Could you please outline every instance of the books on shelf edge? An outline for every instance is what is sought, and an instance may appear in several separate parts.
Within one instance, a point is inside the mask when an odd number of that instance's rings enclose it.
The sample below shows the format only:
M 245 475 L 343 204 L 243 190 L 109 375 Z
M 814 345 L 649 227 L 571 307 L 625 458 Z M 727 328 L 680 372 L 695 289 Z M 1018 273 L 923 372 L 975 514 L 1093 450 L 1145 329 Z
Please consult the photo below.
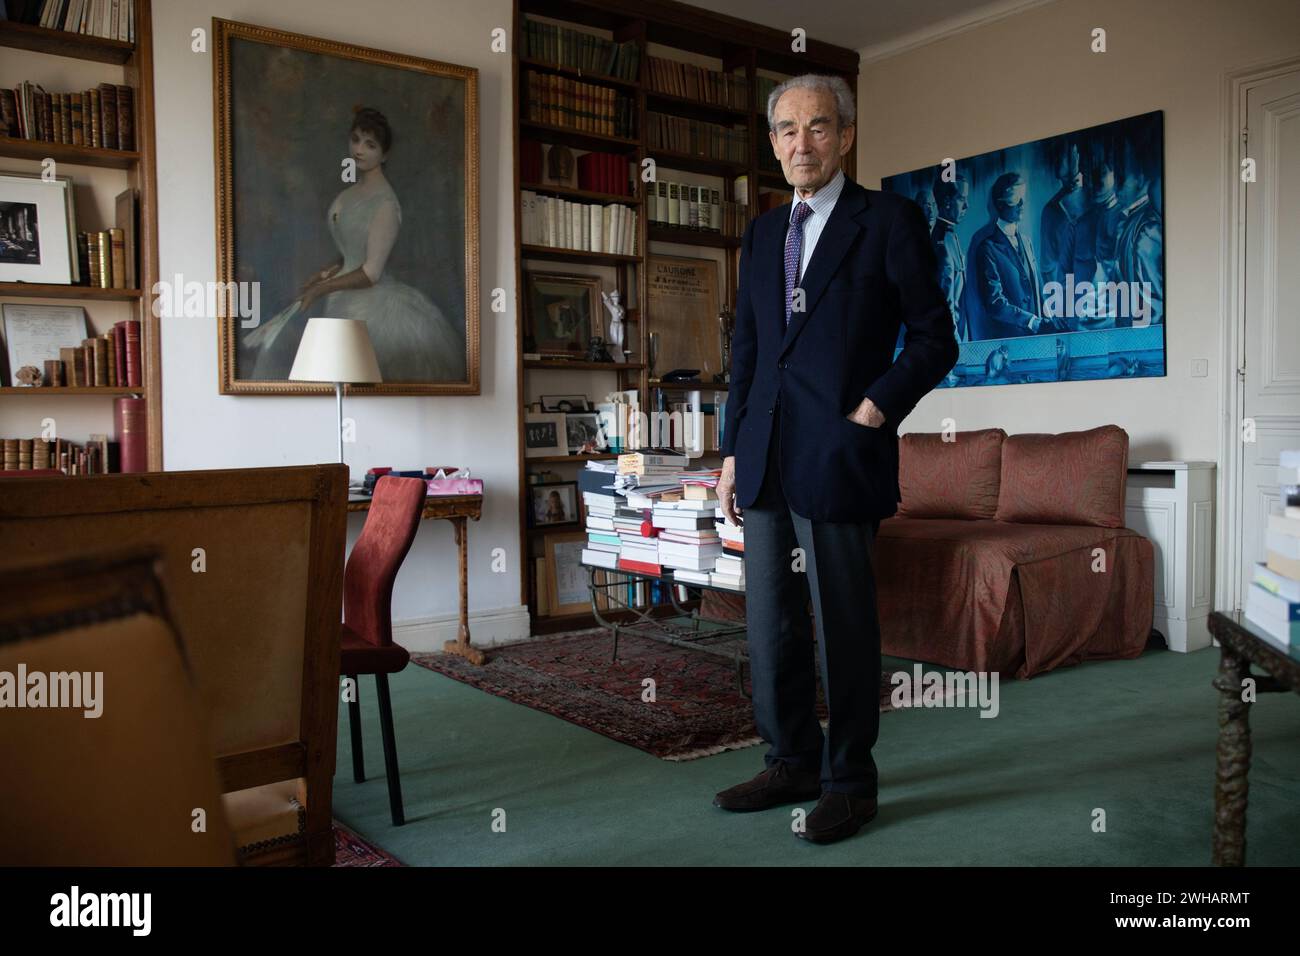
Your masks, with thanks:
M 1300 601 L 1300 580 L 1286 577 L 1268 568 L 1267 564 L 1263 562 L 1256 562 L 1253 583 L 1257 584 L 1274 594 L 1278 595 L 1292 601 Z

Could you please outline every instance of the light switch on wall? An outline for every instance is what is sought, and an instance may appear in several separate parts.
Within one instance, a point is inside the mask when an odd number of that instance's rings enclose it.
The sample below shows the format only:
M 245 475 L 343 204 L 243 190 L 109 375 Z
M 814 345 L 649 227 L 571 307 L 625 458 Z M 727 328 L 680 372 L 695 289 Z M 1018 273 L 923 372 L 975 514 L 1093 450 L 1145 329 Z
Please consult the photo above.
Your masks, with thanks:
M 1208 374 L 1208 359 L 1195 359 L 1191 360 L 1191 377 L 1206 377 Z

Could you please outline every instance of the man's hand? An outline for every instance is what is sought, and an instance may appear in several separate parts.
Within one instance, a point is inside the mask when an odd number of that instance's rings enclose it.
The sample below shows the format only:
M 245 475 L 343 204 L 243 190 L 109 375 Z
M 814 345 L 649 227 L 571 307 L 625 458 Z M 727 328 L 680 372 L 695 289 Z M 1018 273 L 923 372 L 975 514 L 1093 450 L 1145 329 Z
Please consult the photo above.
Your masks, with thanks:
M 855 423 L 869 427 L 880 427 L 885 421 L 885 416 L 869 398 L 864 398 L 851 414 L 847 417 Z
M 735 483 L 735 456 L 724 457 L 722 471 L 716 491 L 724 516 L 734 524 L 740 526 L 744 524 L 741 518 L 741 509 L 734 504 Z

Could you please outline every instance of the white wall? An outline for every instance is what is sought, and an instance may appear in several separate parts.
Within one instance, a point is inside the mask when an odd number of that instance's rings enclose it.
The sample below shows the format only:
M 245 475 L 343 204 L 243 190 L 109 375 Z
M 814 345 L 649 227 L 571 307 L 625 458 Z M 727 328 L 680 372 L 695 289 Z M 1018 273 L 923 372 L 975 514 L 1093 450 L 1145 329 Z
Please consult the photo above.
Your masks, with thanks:
M 1061 432 L 1114 422 L 1129 431 L 1131 459 L 1218 459 L 1223 362 L 1220 338 L 1221 183 L 1234 172 L 1223 167 L 1221 92 L 1226 71 L 1300 52 L 1300 5 L 1291 0 L 1143 0 L 1061 0 L 864 66 L 859 81 L 859 170 L 862 183 L 877 188 L 881 177 L 1154 110 L 1165 110 L 1167 377 L 937 390 L 921 401 L 901 431 L 937 431 L 943 418 L 952 416 L 961 430 L 1000 426 L 1010 432 Z M 1107 53 L 1090 52 L 1091 32 L 1096 26 L 1107 30 Z M 1208 358 L 1208 377 L 1190 377 L 1192 360 Z M 971 215 L 983 207 L 973 200 Z
M 520 608 L 514 293 L 510 57 L 490 50 L 490 30 L 510 26 L 510 2 L 445 3 L 391 0 L 373 6 L 300 0 L 168 0 L 154 5 L 161 274 L 206 282 L 215 278 L 212 55 L 191 52 L 191 29 L 211 29 L 214 16 L 478 68 L 479 72 L 480 185 L 481 395 L 475 396 L 347 398 L 344 414 L 356 420 L 357 440 L 345 453 L 356 477 L 373 464 L 408 468 L 447 463 L 468 465 L 487 487 L 482 521 L 469 524 L 469 601 L 476 644 L 527 633 L 526 610 Z M 218 392 L 218 335 L 214 319 L 165 319 L 162 330 L 164 455 L 167 470 L 290 465 L 334 460 L 336 444 L 334 397 L 221 396 Z M 447 621 L 458 611 L 456 554 L 449 522 L 425 521 L 394 589 L 393 620 L 407 623 L 399 639 L 412 648 L 432 648 L 441 638 L 455 636 Z M 490 311 L 491 289 L 502 286 L 513 311 L 500 316 Z M 502 547 L 508 559 L 504 574 L 491 571 L 492 551 Z M 349 545 L 361 528 L 361 517 L 351 518 Z

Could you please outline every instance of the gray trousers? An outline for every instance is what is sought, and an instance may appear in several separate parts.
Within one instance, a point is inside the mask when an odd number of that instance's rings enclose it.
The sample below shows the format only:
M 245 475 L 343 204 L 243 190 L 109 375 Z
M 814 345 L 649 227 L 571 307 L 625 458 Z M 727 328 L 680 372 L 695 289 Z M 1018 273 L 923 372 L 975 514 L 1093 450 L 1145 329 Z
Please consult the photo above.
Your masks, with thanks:
M 878 773 L 871 752 L 879 736 L 881 648 L 872 552 L 879 521 L 841 523 L 810 520 L 793 512 L 786 502 L 779 469 L 779 412 L 778 408 L 759 496 L 742 514 L 745 543 L 747 631 L 755 720 L 760 736 L 771 745 L 764 758 L 767 767 L 783 761 L 800 770 L 819 770 L 823 790 L 876 797 Z M 829 731 L 824 734 L 816 713 L 816 669 L 819 665 L 829 716 Z M 815 616 L 816 647 L 807 609 L 810 596 Z M 803 570 L 798 570 L 796 547 L 803 550 Z

